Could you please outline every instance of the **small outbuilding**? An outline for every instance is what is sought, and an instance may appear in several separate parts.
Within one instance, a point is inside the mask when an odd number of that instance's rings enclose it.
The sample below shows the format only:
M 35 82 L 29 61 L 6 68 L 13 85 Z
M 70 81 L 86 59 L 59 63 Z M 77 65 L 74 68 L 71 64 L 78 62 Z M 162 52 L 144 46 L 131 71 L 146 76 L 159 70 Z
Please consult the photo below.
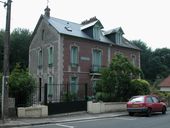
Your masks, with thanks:
M 168 78 L 163 79 L 161 83 L 159 84 L 160 90 L 160 91 L 164 91 L 168 92 L 166 91 L 170 92 L 170 76 L 166 77 Z

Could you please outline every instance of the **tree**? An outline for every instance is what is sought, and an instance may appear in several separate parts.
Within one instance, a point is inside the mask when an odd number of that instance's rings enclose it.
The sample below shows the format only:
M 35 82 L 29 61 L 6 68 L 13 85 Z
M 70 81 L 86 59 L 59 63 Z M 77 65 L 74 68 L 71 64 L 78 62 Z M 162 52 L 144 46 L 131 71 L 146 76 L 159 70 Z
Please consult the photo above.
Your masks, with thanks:
M 134 44 L 141 49 L 141 68 L 144 74 L 144 78 L 150 82 L 152 84 L 156 82 L 154 81 L 159 81 L 156 79 L 162 79 L 166 77 L 170 74 L 170 49 L 166 48 L 157 49 L 154 51 L 153 51 L 143 42 L 139 40 L 135 40 L 130 42 L 133 44 Z
M 10 96 L 15 98 L 16 100 L 16 106 L 17 104 L 21 105 L 21 104 L 25 106 L 26 105 L 28 105 L 28 103 L 31 97 L 30 96 L 34 93 L 35 85 L 35 80 L 33 79 L 31 75 L 29 75 L 28 71 L 21 68 L 19 64 L 18 63 L 11 73 L 9 79 L 9 94 Z
M 141 69 L 143 72 L 145 80 L 146 79 L 150 81 L 152 80 L 153 76 L 152 72 L 150 71 L 153 69 L 153 65 L 151 65 L 151 60 L 153 56 L 153 52 L 152 52 L 151 48 L 148 47 L 145 42 L 144 42 L 140 40 L 134 40 L 130 42 L 135 45 L 139 48 L 141 49 L 141 62 L 140 60 L 141 64 Z
M 28 67 L 29 49 L 30 42 L 31 36 L 32 33 L 29 30 L 25 29 L 17 28 L 16 30 L 15 28 L 11 34 L 10 49 L 10 71 L 15 67 L 16 63 L 20 63 L 21 67 L 26 68 Z M 4 36 L 4 30 L 1 30 L 0 33 L 0 72 L 2 72 L 3 64 L 3 52 Z
M 18 28 L 16 29 L 14 29 L 11 35 L 11 40 L 10 59 L 11 69 L 13 69 L 15 67 L 16 63 L 20 63 L 21 67 L 26 68 L 28 67 L 29 53 L 29 48 L 31 36 L 31 32 L 28 31 L 30 30 Z
M 140 76 L 142 73 L 140 69 L 136 67 L 126 58 L 123 55 L 119 54 L 120 55 L 116 55 L 112 60 L 112 62 L 108 68 L 103 69 L 103 70 L 101 73 L 101 81 L 100 79 L 96 86 L 96 98 L 100 100 L 107 101 L 125 101 L 130 97 L 129 92 L 130 86 L 130 82 L 132 79 L 139 78 L 139 74 Z

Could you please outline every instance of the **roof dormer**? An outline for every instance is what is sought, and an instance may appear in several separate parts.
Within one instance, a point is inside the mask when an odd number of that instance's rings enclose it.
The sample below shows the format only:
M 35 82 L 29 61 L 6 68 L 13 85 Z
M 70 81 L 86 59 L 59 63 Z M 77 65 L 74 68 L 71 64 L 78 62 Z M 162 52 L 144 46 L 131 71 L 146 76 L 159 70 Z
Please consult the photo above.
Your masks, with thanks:
M 86 20 L 81 23 L 81 25 L 83 25 L 81 28 L 81 30 L 87 34 L 89 36 L 96 40 L 100 40 L 100 37 L 102 33 L 101 32 L 101 28 L 102 30 L 103 26 L 99 20 L 95 17 L 91 18 L 89 19 L 91 20 Z
M 124 32 L 123 31 L 121 27 L 116 28 L 105 32 L 104 31 L 105 36 L 111 40 L 113 42 L 117 44 L 121 44 L 122 42 Z

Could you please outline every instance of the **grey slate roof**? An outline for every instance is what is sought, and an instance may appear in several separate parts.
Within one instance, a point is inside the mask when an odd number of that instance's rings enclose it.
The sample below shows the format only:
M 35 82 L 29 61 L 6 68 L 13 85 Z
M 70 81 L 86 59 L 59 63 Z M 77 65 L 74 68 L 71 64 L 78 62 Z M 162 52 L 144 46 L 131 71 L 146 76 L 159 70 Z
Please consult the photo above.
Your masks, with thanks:
M 117 27 L 119 28 L 115 28 L 104 32 L 104 35 L 106 35 L 118 32 L 119 31 L 123 32 L 121 33 L 124 34 L 124 33 L 121 27 Z
M 42 17 L 47 20 L 56 30 L 57 31 L 62 34 L 67 35 L 83 38 L 91 40 L 95 40 L 96 42 L 96 40 L 86 34 L 86 33 L 81 30 L 91 26 L 95 25 L 95 23 L 99 22 L 97 21 L 92 22 L 90 25 L 84 25 L 68 21 L 52 17 L 46 18 L 48 17 L 44 16 Z M 113 29 L 109 31 L 105 31 L 101 30 L 100 36 L 100 40 L 97 40 L 97 41 L 101 43 L 105 43 L 109 44 L 116 45 L 124 47 L 131 48 L 139 50 L 140 49 L 136 47 L 129 43 L 129 41 L 123 37 L 123 42 L 121 44 L 117 44 L 114 42 L 113 42 L 110 40 L 105 36 L 106 34 L 118 31 L 120 29 L 123 31 L 121 28 L 117 28 L 118 29 Z

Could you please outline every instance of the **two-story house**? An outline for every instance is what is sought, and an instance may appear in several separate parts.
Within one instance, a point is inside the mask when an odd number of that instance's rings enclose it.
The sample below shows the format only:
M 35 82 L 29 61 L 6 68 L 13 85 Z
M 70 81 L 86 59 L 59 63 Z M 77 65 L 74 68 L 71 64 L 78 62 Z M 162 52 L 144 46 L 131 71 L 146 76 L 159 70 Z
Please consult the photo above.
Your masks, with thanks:
M 135 46 L 129 43 L 129 41 L 123 37 L 124 32 L 121 27 L 113 29 L 107 31 L 103 30 L 103 26 L 101 22 L 95 17 L 84 21 L 80 24 L 56 18 L 50 16 L 50 9 L 47 7 L 45 10 L 45 14 L 40 16 L 40 18 L 33 33 L 31 43 L 29 50 L 29 72 L 36 78 L 39 88 L 43 87 L 45 83 L 48 83 L 48 94 L 53 96 L 54 99 L 60 100 L 62 91 L 65 84 L 69 84 L 69 90 L 74 93 L 78 93 L 84 87 L 82 83 L 87 83 L 89 88 L 88 89 L 88 93 L 90 94 L 92 90 L 91 90 L 98 80 L 100 75 L 99 70 L 103 67 L 109 66 L 111 62 L 113 57 L 118 53 L 125 55 L 134 65 L 140 67 L 140 50 Z M 42 100 L 43 96 L 40 96 L 40 100 Z M 42 90 L 40 88 L 40 95 Z M 59 86 L 54 86 L 54 84 L 57 85 Z

